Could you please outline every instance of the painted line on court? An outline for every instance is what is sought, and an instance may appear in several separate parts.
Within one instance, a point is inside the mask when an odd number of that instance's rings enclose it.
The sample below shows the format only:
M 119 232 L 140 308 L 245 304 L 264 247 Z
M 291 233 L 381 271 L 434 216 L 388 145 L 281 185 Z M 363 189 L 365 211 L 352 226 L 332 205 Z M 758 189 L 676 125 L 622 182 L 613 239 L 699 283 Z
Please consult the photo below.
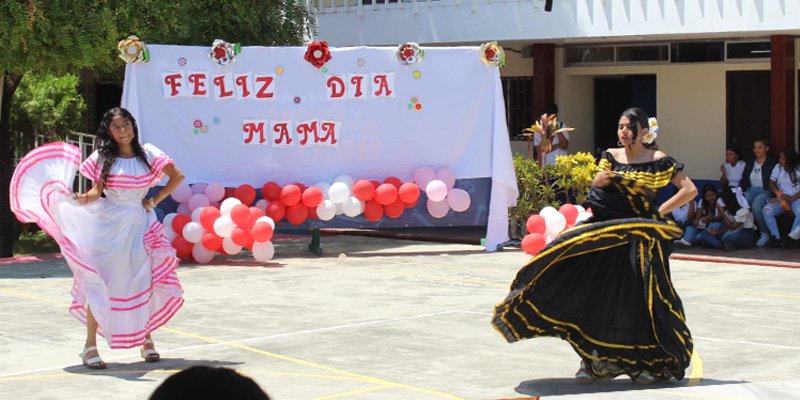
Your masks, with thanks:
M 800 350 L 800 346 L 783 345 L 767 343 L 737 340 L 727 339 L 722 339 L 696 336 L 692 338 L 695 338 L 705 340 L 723 342 L 727 342 L 741 344 L 754 345 L 772 347 L 784 349 Z
M 772 297 L 790 299 L 796 300 L 800 300 L 800 295 L 788 294 L 777 293 L 773 292 L 765 292 L 753 291 L 739 290 L 723 288 L 713 288 L 691 287 L 680 287 L 681 291 L 687 290 L 691 291 L 710 292 L 721 292 L 733 294 L 740 294 L 757 296 L 762 297 Z
M 158 373 L 173 374 L 181 371 L 181 369 L 163 369 L 141 370 L 117 370 L 110 366 L 107 370 L 95 371 L 67 372 L 59 373 L 19 376 L 0 377 L 0 382 L 28 381 L 32 380 L 52 378 L 72 378 L 84 375 L 111 376 L 117 376 L 131 374 L 141 374 Z M 237 370 L 238 372 L 249 375 L 268 375 L 322 379 L 327 380 L 338 380 L 360 382 L 368 382 L 363 379 L 358 379 L 351 377 L 339 375 L 316 374 L 310 373 L 300 373 L 265 370 Z
M 313 400 L 327 400 L 340 398 L 349 396 L 354 395 L 362 394 L 375 391 L 389 388 L 393 388 L 393 386 L 385 385 L 380 386 L 374 386 L 362 389 L 353 390 L 332 395 L 314 398 Z

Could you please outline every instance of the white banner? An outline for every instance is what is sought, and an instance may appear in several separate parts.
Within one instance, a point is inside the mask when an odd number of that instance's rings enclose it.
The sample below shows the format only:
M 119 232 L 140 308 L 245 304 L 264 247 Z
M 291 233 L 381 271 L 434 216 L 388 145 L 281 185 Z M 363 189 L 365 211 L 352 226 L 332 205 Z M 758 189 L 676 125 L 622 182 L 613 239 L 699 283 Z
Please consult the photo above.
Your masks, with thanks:
M 357 179 L 383 179 L 391 175 L 410 182 L 415 167 L 450 168 L 458 178 L 492 177 L 492 190 L 486 248 L 490 250 L 507 238 L 507 207 L 515 205 L 517 194 L 498 69 L 480 62 L 478 47 L 428 48 L 419 64 L 404 66 L 395 57 L 395 48 L 331 48 L 332 59 L 319 69 L 304 60 L 305 47 L 244 47 L 233 63 L 220 67 L 208 58 L 210 47 L 150 45 L 150 62 L 127 65 L 122 104 L 136 116 L 142 143 L 151 142 L 172 157 L 190 182 L 218 182 L 230 187 L 248 183 L 258 187 L 271 180 L 283 185 L 297 182 L 309 185 L 331 181 L 342 173 Z

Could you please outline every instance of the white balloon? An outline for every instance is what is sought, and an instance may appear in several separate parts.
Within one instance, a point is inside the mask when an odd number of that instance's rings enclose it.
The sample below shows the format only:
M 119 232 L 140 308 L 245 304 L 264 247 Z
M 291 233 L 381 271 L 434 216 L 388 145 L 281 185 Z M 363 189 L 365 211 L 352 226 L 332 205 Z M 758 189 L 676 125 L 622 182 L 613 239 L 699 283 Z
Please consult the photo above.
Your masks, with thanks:
M 232 208 L 238 204 L 242 204 L 241 201 L 234 197 L 229 197 L 231 198 L 226 199 L 221 203 L 220 207 L 220 211 L 223 216 L 229 216 Z
M 262 222 L 266 222 L 270 224 L 272 227 L 274 232 L 275 227 L 275 223 L 273 219 L 271 217 L 267 216 L 261 216 L 263 217 L 259 217 L 254 224 L 257 223 Z
M 178 235 L 179 234 L 175 233 L 171 226 L 172 225 L 166 225 L 164 231 L 165 236 L 170 240 L 170 242 L 175 239 Z
M 323 194 L 323 199 L 328 201 L 329 197 L 329 190 L 331 186 L 331 185 L 325 182 L 320 182 L 314 185 L 314 186 L 320 189 L 320 190 Z
M 176 213 L 170 213 L 166 215 L 163 220 L 162 223 L 165 227 L 169 227 L 171 229 L 172 222 L 174 218 L 179 214 Z
M 268 261 L 272 259 L 274 255 L 274 245 L 269 241 L 264 242 L 254 242 L 252 248 L 252 253 L 254 257 L 257 261 L 264 262 Z
M 469 194 L 465 191 L 457 188 L 453 188 L 448 192 L 446 200 L 450 208 L 457 212 L 461 212 L 465 211 L 469 208 L 470 204 L 470 198 Z
M 188 202 L 189 198 L 191 197 L 192 193 L 191 189 L 188 184 L 182 183 L 171 193 L 172 198 L 179 203 L 183 203 Z
M 242 251 L 242 247 L 238 245 L 233 242 L 231 237 L 224 237 L 222 243 L 222 247 L 225 252 L 226 253 L 230 255 L 235 255 Z
M 195 183 L 191 185 L 191 188 L 192 194 L 205 194 L 205 191 L 209 184 L 200 182 L 201 183 Z
M 557 212 L 555 213 L 550 213 L 545 217 L 544 217 L 546 225 L 546 233 L 551 236 L 555 238 L 563 231 L 566 226 L 566 219 L 563 214 Z
M 199 207 L 197 208 L 196 208 L 192 211 L 191 216 L 192 221 L 198 222 L 200 221 L 199 219 L 200 215 L 202 212 L 206 207 Z
M 195 261 L 201 264 L 206 264 L 213 260 L 215 253 L 205 248 L 202 243 L 195 243 L 192 250 L 192 255 Z
M 265 199 L 260 199 L 255 203 L 255 207 L 259 208 L 262 212 L 265 212 L 268 204 L 268 201 Z
M 449 206 L 446 200 L 438 201 L 434 201 L 428 198 L 427 203 L 427 209 L 430 215 L 436 218 L 442 218 L 448 214 L 449 210 Z
M 336 213 L 337 205 L 330 200 L 325 200 L 317 206 L 316 211 L 318 218 L 323 221 L 328 221 L 335 217 Z
M 580 213 L 579 213 L 577 217 L 576 218 L 575 224 L 577 224 L 586 220 L 593 216 L 591 215 L 593 214 L 584 211 Z
M 434 179 L 428 183 L 425 189 L 426 194 L 429 199 L 435 202 L 439 202 L 445 199 L 447 195 L 448 189 L 446 183 L 438 179 Z
M 554 213 L 558 213 L 558 212 L 554 207 L 550 206 L 545 206 L 539 213 L 539 215 L 546 219 L 548 214 L 549 215 Z
M 364 205 L 360 200 L 353 196 L 349 196 L 342 205 L 343 211 L 346 216 L 351 217 L 355 217 L 359 215 L 363 212 Z
M 217 235 L 221 237 L 226 238 L 230 237 L 232 233 L 236 226 L 232 220 L 229 215 L 224 215 L 216 219 L 213 225 L 214 231 Z
M 334 183 L 339 182 L 345 183 L 347 185 L 348 189 L 352 189 L 352 187 L 354 183 L 354 179 L 347 175 L 339 175 L 334 179 Z
M 329 188 L 329 198 L 335 203 L 342 203 L 347 200 L 350 195 L 350 189 L 345 182 L 336 182 Z
M 225 194 L 225 189 L 223 185 L 219 183 L 211 183 L 205 188 L 205 193 L 210 202 L 216 202 L 221 201 Z
M 583 206 L 579 205 L 575 205 L 576 209 L 578 210 L 578 214 L 584 213 L 585 209 Z
M 193 211 L 198 208 L 205 207 L 209 206 L 209 201 L 205 194 L 193 194 L 190 198 L 188 202 L 189 209 Z
M 343 204 L 341 203 L 334 203 L 336 208 L 335 215 L 343 215 L 344 213 Z
M 200 223 L 192 221 L 187 223 L 184 227 L 182 232 L 183 236 L 188 242 L 193 243 L 197 243 L 201 241 L 204 233 L 204 229 Z
M 179 214 L 186 215 L 190 215 L 192 210 L 189 207 L 188 203 L 180 203 L 177 208 L 176 212 Z

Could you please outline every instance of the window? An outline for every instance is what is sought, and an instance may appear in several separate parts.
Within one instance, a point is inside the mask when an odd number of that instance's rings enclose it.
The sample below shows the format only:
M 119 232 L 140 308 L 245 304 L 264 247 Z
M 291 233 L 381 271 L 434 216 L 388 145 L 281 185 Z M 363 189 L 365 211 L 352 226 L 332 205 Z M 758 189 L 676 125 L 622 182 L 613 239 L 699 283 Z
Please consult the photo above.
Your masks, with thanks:
M 714 62 L 718 62 L 723 61 L 724 42 L 686 42 L 682 43 L 672 43 L 670 47 L 671 55 L 671 62 L 676 63 Z
M 764 41 L 759 42 L 733 42 L 727 43 L 726 50 L 726 59 L 744 59 L 765 58 L 769 58 L 771 55 L 771 43 Z
M 565 50 L 565 64 L 582 64 L 605 63 L 614 63 L 614 47 L 567 47 Z
M 512 139 L 521 133 L 523 129 L 530 127 L 533 123 L 533 77 L 501 77 L 503 89 L 509 134 Z
M 669 61 L 669 47 L 666 43 L 662 45 L 649 45 L 627 46 L 616 46 L 616 62 L 664 62 Z

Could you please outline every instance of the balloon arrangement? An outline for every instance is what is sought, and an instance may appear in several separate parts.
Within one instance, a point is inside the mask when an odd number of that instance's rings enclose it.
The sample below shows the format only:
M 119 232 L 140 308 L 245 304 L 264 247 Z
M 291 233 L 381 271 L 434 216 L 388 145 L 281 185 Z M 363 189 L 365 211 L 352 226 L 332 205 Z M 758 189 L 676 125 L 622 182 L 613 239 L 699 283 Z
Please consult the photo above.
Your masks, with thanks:
M 406 209 L 416 207 L 421 191 L 427 194 L 427 210 L 434 218 L 442 218 L 452 209 L 458 213 L 469 209 L 470 197 L 466 191 L 454 187 L 456 175 L 447 167 L 436 172 L 429 167 L 419 167 L 414 172 L 414 181 L 404 182 L 396 177 L 388 177 L 382 182 L 364 179 L 355 180 L 347 175 L 337 176 L 332 184 L 321 182 L 309 187 L 299 183 L 288 184 L 282 187 L 274 182 L 267 182 L 261 189 L 262 198 L 253 204 L 256 198 L 256 189 L 247 183 L 235 188 L 226 188 L 218 183 L 181 184 L 171 195 L 178 204 L 177 212 L 168 214 L 164 220 L 166 232 L 181 259 L 191 257 L 199 263 L 209 263 L 217 252 L 230 255 L 238 254 L 244 248 L 250 249 L 255 259 L 262 262 L 270 260 L 274 255 L 274 247 L 270 241 L 275 229 L 275 223 L 284 219 L 293 225 L 300 225 L 308 219 L 331 220 L 337 215 L 356 217 L 362 214 L 367 221 L 375 222 L 384 217 L 399 218 Z
M 530 255 L 536 255 L 548 244 L 562 232 L 566 229 L 586 220 L 592 216 L 591 209 L 585 210 L 581 205 L 564 204 L 557 210 L 553 207 L 548 206 L 542 209 L 539 214 L 531 215 L 527 220 L 526 225 L 528 234 L 522 239 L 522 247 L 525 252 Z

